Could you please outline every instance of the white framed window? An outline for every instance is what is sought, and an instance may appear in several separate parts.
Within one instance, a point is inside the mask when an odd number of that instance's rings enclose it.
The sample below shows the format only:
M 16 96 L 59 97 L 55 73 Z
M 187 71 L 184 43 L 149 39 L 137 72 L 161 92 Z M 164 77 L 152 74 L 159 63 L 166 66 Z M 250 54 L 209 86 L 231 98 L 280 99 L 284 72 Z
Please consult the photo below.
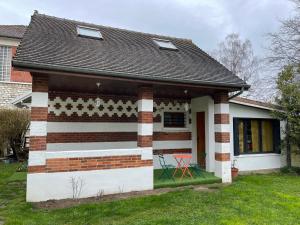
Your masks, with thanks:
M 11 47 L 7 46 L 0 46 L 0 81 L 10 81 L 11 67 L 12 54 L 12 50 Z
M 101 30 L 99 30 L 95 28 L 88 27 L 82 26 L 77 26 L 77 34 L 80 36 L 92 38 L 99 39 L 103 39 L 103 37 L 100 31 Z
M 176 46 L 170 41 L 169 40 L 159 39 L 153 38 L 154 43 L 158 45 L 161 49 L 177 50 L 178 50 Z

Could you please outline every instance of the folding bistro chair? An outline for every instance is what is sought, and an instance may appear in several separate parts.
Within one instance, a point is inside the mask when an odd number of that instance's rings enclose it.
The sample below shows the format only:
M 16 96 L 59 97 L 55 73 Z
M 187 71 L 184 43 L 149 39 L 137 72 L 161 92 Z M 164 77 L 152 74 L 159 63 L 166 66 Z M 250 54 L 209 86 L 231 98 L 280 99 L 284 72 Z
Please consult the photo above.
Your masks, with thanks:
M 161 154 L 159 154 L 159 159 L 160 165 L 162 169 L 162 172 L 160 176 L 159 175 L 159 179 L 168 178 L 166 179 L 171 179 L 175 181 L 172 175 L 172 170 L 176 167 L 170 164 L 166 164 L 164 156 Z

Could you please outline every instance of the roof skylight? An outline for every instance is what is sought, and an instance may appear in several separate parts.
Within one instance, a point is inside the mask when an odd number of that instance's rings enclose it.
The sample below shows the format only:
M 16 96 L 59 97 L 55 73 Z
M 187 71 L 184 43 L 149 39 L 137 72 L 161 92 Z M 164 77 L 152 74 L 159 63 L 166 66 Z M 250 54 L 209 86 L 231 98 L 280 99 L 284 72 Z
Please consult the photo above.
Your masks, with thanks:
M 77 34 L 80 36 L 94 38 L 99 39 L 103 39 L 102 35 L 100 31 L 101 30 L 99 30 L 95 28 L 81 26 L 77 26 Z
M 177 50 L 177 48 L 171 41 L 162 39 L 153 39 L 154 42 L 162 49 L 166 49 Z

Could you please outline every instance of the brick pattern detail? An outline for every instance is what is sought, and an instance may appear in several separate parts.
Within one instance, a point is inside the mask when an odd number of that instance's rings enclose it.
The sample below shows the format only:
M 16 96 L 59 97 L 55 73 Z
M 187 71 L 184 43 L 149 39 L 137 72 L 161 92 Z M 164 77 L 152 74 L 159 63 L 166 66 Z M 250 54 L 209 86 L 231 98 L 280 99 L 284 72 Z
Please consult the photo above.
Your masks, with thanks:
M 49 110 L 48 121 L 55 122 L 62 122 L 66 121 L 71 122 L 87 122 L 91 121 L 96 122 L 138 122 L 137 101 L 137 96 L 131 96 L 103 95 L 97 96 L 94 94 L 62 92 L 49 92 Z M 190 99 L 177 99 L 155 98 L 153 105 L 153 122 L 160 122 L 164 111 L 171 112 L 185 112 L 185 104 L 189 104 L 190 109 Z M 101 106 L 97 109 L 95 106 L 95 99 L 99 97 L 100 98 Z M 189 112 L 189 120 L 191 124 L 191 109 Z
M 217 124 L 229 124 L 229 114 L 215 114 L 214 117 L 214 123 Z
M 48 115 L 48 121 L 51 122 L 114 122 L 118 123 L 127 122 L 137 122 L 138 120 L 137 116 L 136 115 L 132 115 L 129 117 L 125 115 L 119 116 L 114 114 L 111 117 L 107 115 L 104 115 L 100 117 L 97 115 L 90 116 L 86 114 L 84 114 L 81 116 L 79 116 L 75 113 L 74 113 L 70 116 L 69 116 L 64 113 L 63 113 L 58 116 L 57 116 L 52 112 L 51 111 Z
M 48 77 L 44 75 L 38 74 L 33 73 L 32 76 L 32 92 L 48 92 Z
M 151 87 L 139 87 L 138 90 L 138 100 L 143 99 L 148 99 L 152 100 L 153 98 L 153 88 Z
M 143 101 L 143 100 L 147 99 L 149 100 L 153 100 L 153 91 L 152 87 L 139 87 L 138 92 L 138 99 Z M 140 133 L 138 133 L 138 137 L 137 144 L 138 147 L 152 147 L 153 137 L 152 135 L 140 135 Z M 149 112 L 146 112 L 142 111 L 138 113 L 138 122 L 141 123 L 147 123 L 152 124 L 153 122 L 153 111 Z M 143 127 L 143 125 L 140 126 Z
M 14 82 L 18 82 L 31 83 L 32 81 L 31 74 L 29 72 L 21 71 L 16 70 L 13 66 L 12 68 L 11 73 L 11 81 Z M 12 56 L 15 56 L 16 55 L 16 51 L 17 47 L 15 46 L 13 46 L 12 49 Z
M 152 147 L 152 135 L 146 136 L 144 136 L 138 135 L 138 147 Z
M 32 107 L 31 110 L 31 121 L 47 121 L 48 112 L 48 108 L 46 107 Z
M 153 154 L 155 155 L 164 154 L 181 154 L 185 153 L 186 154 L 190 154 L 192 153 L 192 149 L 160 149 L 158 150 L 153 150 Z
M 222 143 L 229 143 L 230 141 L 230 132 L 215 132 L 215 142 Z
M 81 171 L 96 170 L 115 169 L 120 168 L 132 168 L 137 167 L 152 166 L 153 164 L 152 160 L 141 160 L 141 155 L 128 155 L 124 156 L 118 156 L 96 157 L 70 158 L 66 158 L 48 159 L 46 161 L 46 166 L 45 170 L 50 173 L 54 172 Z
M 46 150 L 47 137 L 45 136 L 31 136 L 30 139 L 30 151 L 37 151 Z
M 226 92 L 221 92 L 219 93 L 218 93 L 214 95 L 214 103 L 217 104 L 224 103 L 228 103 L 229 99 L 228 101 L 228 93 Z
M 69 143 L 88 142 L 112 142 L 133 141 L 137 141 L 137 132 L 86 132 L 82 133 L 48 133 L 47 136 L 47 143 Z
M 230 153 L 215 153 L 215 160 L 218 161 L 230 161 Z
M 154 141 L 158 141 L 177 140 L 191 140 L 191 132 L 168 132 L 170 133 L 164 132 L 155 132 L 153 135 L 153 139 Z
M 46 166 L 44 165 L 39 165 L 37 166 L 28 166 L 28 173 L 41 173 L 46 172 Z
M 151 112 L 138 112 L 138 123 L 153 123 L 153 113 Z
M 89 142 L 110 142 L 133 141 L 137 141 L 137 132 L 85 132 L 81 133 L 47 133 L 47 143 L 68 143 Z M 191 140 L 191 132 L 168 132 L 170 133 L 162 132 L 154 132 L 153 137 L 153 141 L 162 141 Z

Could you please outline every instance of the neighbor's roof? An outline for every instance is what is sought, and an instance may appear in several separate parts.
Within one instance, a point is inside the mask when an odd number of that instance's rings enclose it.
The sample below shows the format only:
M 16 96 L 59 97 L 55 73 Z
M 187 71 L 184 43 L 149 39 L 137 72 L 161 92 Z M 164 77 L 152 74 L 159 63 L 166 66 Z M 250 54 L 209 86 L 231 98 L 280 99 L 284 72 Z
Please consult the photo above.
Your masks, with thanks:
M 280 107 L 277 105 L 270 103 L 254 100 L 247 98 L 239 97 L 235 97 L 229 100 L 231 101 L 229 102 L 233 103 L 248 106 L 258 108 L 269 110 L 276 110 L 274 109 L 280 110 Z
M 26 28 L 26 26 L 22 25 L 0 25 L 0 37 L 14 38 L 21 39 L 23 36 L 25 32 Z
M 248 87 L 245 82 L 233 74 L 223 66 L 199 48 L 190 40 L 143 33 L 91 24 L 34 13 L 29 26 L 18 48 L 17 53 L 13 61 L 13 65 L 17 67 L 55 71 L 72 72 L 86 74 L 93 74 L 123 77 L 139 79 L 165 81 L 206 85 L 214 85 L 239 88 Z M 78 25 L 91 27 L 99 29 L 103 37 L 103 40 L 87 38 L 78 36 L 76 29 Z M 153 42 L 152 38 L 157 38 L 170 40 L 178 49 L 178 51 L 162 50 Z

